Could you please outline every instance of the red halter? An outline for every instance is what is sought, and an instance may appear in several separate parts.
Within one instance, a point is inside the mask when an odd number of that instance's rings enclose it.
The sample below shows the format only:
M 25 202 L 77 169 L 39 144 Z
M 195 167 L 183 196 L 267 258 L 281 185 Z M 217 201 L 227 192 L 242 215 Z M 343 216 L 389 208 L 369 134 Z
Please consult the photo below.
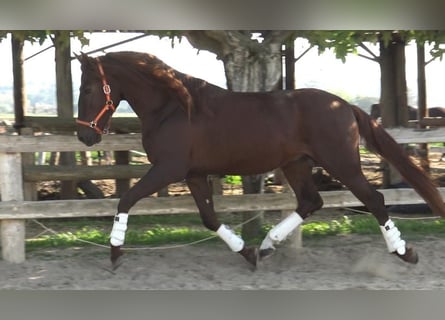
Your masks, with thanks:
M 106 80 L 105 74 L 101 63 L 99 57 L 96 57 L 98 68 L 102 79 L 103 87 L 103 91 L 105 95 L 106 99 L 105 104 L 101 110 L 94 119 L 90 122 L 80 120 L 76 118 L 76 123 L 87 126 L 95 130 L 99 134 L 108 134 L 109 129 L 111 122 L 111 114 L 107 125 L 102 131 L 97 125 L 99 121 L 106 112 L 112 110 L 110 111 L 114 112 L 116 108 L 111 98 L 111 89 Z

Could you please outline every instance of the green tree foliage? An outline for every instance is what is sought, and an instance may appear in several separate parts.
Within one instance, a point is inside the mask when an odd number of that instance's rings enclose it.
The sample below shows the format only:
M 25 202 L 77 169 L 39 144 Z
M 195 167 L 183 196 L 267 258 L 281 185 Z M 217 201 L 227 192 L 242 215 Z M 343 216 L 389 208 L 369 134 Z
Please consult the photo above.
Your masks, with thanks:
M 0 31 L 0 42 L 6 39 L 8 34 L 13 33 L 18 40 L 27 41 L 33 44 L 37 43 L 41 45 L 49 38 L 54 39 L 54 31 L 50 30 L 20 30 L 18 31 Z M 89 39 L 85 36 L 85 32 L 80 30 L 76 30 L 70 32 L 72 38 L 78 39 L 82 45 L 88 45 Z
M 376 31 L 306 31 L 298 32 L 298 36 L 306 38 L 310 44 L 318 47 L 319 53 L 323 53 L 327 49 L 333 49 L 337 58 L 345 62 L 347 54 L 358 54 L 358 47 L 365 49 L 371 55 L 370 59 L 378 62 L 378 57 L 374 56 L 366 46 L 365 43 L 370 43 L 375 44 L 381 41 L 386 46 L 392 41 L 394 34 L 397 34 L 401 40 L 407 43 L 412 40 L 414 40 L 419 43 L 426 43 L 433 46 L 429 52 L 433 58 L 438 58 L 442 59 L 445 49 L 441 47 L 445 44 L 445 31 L 436 31 L 432 30 L 422 31 L 406 30 L 398 31 L 388 30 L 384 31 L 380 30 Z

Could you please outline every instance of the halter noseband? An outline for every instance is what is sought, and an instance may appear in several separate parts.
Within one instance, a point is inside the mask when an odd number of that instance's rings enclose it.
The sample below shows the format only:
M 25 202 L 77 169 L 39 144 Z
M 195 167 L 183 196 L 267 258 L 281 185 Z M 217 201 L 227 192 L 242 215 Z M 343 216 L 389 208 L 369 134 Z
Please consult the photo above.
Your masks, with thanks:
M 99 57 L 96 57 L 99 72 L 101 76 L 103 87 L 103 91 L 105 95 L 106 99 L 105 104 L 101 110 L 94 119 L 90 122 L 80 120 L 76 118 L 76 123 L 81 124 L 79 125 L 84 125 L 95 130 L 99 134 L 108 134 L 109 129 L 111 122 L 111 115 L 107 125 L 103 130 L 98 127 L 98 123 L 104 114 L 108 111 L 114 112 L 116 108 L 111 98 L 111 89 L 107 82 L 103 68 L 101 63 Z

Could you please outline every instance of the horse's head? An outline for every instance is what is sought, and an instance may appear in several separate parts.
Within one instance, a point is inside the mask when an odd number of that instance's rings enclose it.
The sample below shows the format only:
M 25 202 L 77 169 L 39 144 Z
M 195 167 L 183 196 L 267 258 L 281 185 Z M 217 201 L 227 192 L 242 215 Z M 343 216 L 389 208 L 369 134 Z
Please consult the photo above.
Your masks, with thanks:
M 81 63 L 82 76 L 78 104 L 77 134 L 79 140 L 88 146 L 91 146 L 101 141 L 101 135 L 107 133 L 111 118 L 116 106 L 119 102 L 116 87 L 110 83 L 111 79 L 105 73 L 100 59 L 88 57 L 87 55 L 82 53 L 81 56 L 76 56 Z M 117 104 L 115 106 L 114 97 Z M 111 89 L 113 86 L 113 92 Z

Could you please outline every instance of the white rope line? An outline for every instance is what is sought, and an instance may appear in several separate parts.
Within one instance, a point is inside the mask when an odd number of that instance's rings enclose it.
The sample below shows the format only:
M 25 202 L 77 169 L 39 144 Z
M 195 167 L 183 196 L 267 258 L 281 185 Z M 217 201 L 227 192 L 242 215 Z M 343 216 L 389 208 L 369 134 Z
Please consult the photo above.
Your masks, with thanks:
M 72 237 L 77 241 L 82 242 L 93 245 L 106 248 L 109 248 L 109 246 L 107 246 L 82 239 L 72 234 Z M 57 236 L 57 235 L 61 234 L 46 226 L 37 220 L 33 219 L 32 221 L 40 226 L 46 231 L 51 233 Z M 41 232 L 39 235 L 43 234 L 45 232 Z

